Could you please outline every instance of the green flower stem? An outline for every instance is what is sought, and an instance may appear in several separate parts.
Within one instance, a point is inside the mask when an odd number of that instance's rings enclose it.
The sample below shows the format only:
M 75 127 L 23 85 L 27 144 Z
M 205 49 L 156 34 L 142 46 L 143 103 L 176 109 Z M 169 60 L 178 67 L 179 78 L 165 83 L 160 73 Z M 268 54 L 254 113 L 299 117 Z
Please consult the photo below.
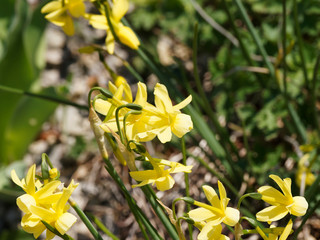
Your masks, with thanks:
M 241 0 L 233 0 L 233 1 L 237 6 L 249 31 L 261 54 L 264 62 L 269 70 L 270 74 L 274 79 L 275 77 L 275 72 L 274 68 L 269 59 L 266 51 L 259 36 L 258 35 L 243 5 Z
M 87 213 L 87 214 L 100 229 L 107 235 L 112 239 L 115 240 L 121 240 L 113 234 L 98 218 L 91 214 Z
M 0 85 L 0 90 L 13 93 L 32 97 L 42 99 L 49 101 L 54 102 L 61 104 L 72 106 L 81 109 L 88 110 L 88 106 L 79 104 L 69 101 L 65 99 L 55 97 L 41 94 L 34 93 L 32 92 L 14 88 L 6 86 Z
M 141 188 L 156 214 L 164 225 L 172 239 L 177 240 L 179 239 L 178 235 L 175 228 L 174 227 L 167 216 L 164 212 L 162 207 L 157 200 L 157 198 L 154 192 L 150 186 L 148 185 L 146 185 L 142 187 Z
M 71 198 L 68 200 L 72 208 L 76 211 L 78 215 L 86 226 L 93 236 L 95 240 L 103 240 L 103 238 L 101 236 L 92 224 L 91 222 L 82 210 L 75 201 Z
M 59 233 L 59 231 L 46 222 L 42 220 L 40 221 L 45 225 L 47 229 L 56 235 L 60 237 L 65 240 L 74 240 L 73 238 L 66 234 L 63 234 L 63 235 Z
M 262 196 L 260 193 L 253 192 L 255 193 L 248 193 L 240 197 L 239 201 L 238 202 L 237 208 L 240 209 L 240 206 L 242 202 L 245 198 L 250 197 L 254 199 L 259 200 L 263 197 Z
M 181 146 L 183 158 L 182 157 L 182 162 L 185 166 L 187 165 L 186 160 L 186 148 L 184 135 L 181 139 Z M 189 175 L 188 173 L 184 173 L 185 183 L 185 193 L 186 197 L 190 197 L 189 186 Z M 190 224 L 188 224 L 188 228 L 190 239 L 191 240 L 193 240 L 193 226 Z M 191 205 L 187 203 L 186 205 L 187 211 L 188 213 L 191 209 Z
M 209 116 L 218 132 L 221 137 L 222 146 L 223 146 L 226 154 L 226 158 L 232 172 L 231 175 L 236 179 L 241 179 L 240 175 L 236 169 L 234 168 L 235 164 L 233 164 L 231 155 L 230 154 L 226 146 L 227 142 L 233 150 L 239 160 L 239 157 L 238 152 L 236 148 L 232 143 L 226 133 L 222 128 L 216 116 L 212 110 L 210 104 L 202 86 L 201 81 L 199 77 L 197 62 L 197 50 L 198 46 L 197 42 L 198 34 L 198 24 L 196 23 L 194 27 L 193 49 L 193 65 L 195 82 L 199 93 L 205 106 L 205 108 L 204 108 Z
M 149 238 L 146 232 L 146 228 L 150 234 L 152 238 L 158 240 L 162 239 L 159 235 L 157 231 L 151 224 L 144 214 L 138 206 L 124 185 L 120 177 L 113 167 L 109 159 L 105 158 L 103 158 L 104 161 L 106 165 L 106 169 L 110 175 L 116 183 L 124 195 L 133 214 L 143 234 L 146 239 L 150 239 Z
M 303 46 L 302 37 L 300 29 L 300 27 L 298 19 L 298 7 L 297 0 L 293 0 L 293 7 L 294 23 L 297 39 L 299 49 L 299 56 L 300 54 L 302 68 L 305 81 L 305 85 L 307 90 L 309 90 L 309 84 L 307 72 L 306 63 L 303 51 Z

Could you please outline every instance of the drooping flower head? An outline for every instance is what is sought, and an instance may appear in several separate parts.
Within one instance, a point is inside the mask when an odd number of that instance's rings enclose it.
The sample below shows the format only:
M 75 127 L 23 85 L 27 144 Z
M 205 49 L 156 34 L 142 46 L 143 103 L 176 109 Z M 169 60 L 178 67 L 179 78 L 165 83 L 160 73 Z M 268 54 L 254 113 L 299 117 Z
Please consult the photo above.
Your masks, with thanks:
M 291 188 L 291 178 L 286 178 L 283 180 L 279 177 L 275 175 L 268 176 L 275 181 L 279 187 L 281 189 L 282 193 L 276 189 L 270 186 L 263 186 L 258 189 L 258 191 L 262 196 L 262 200 L 272 205 L 260 211 L 256 215 L 258 221 L 269 222 L 280 220 L 284 217 L 289 213 L 296 216 L 302 216 L 307 212 L 308 204 L 305 198 L 301 196 L 292 197 Z

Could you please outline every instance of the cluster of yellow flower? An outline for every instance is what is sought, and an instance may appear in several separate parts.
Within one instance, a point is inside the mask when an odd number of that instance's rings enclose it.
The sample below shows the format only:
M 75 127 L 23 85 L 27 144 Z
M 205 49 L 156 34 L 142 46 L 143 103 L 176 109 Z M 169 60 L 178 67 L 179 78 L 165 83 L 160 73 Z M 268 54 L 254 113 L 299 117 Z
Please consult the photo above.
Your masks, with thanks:
M 194 127 L 190 116 L 179 112 L 183 108 L 193 99 L 190 96 L 177 105 L 173 106 L 167 90 L 165 86 L 158 83 L 155 87 L 154 94 L 155 106 L 147 102 L 147 95 L 146 84 L 138 82 L 138 88 L 135 100 L 133 101 L 132 93 L 129 85 L 123 77 L 117 76 L 114 83 L 109 82 L 109 87 L 110 95 L 105 99 L 105 95 L 101 95 L 93 100 L 92 104 L 95 110 L 106 117 L 99 126 L 106 132 L 115 135 L 118 131 L 121 141 L 117 144 L 124 144 L 135 150 L 144 158 L 142 159 L 152 164 L 153 170 L 137 171 L 135 167 L 129 167 L 131 171 L 130 176 L 137 181 L 142 182 L 132 187 L 142 186 L 151 183 L 156 184 L 158 190 L 164 191 L 172 188 L 174 181 L 170 174 L 180 172 L 190 173 L 192 166 L 185 166 L 179 163 L 169 161 L 152 157 L 146 150 L 140 151 L 136 148 L 136 144 L 152 140 L 156 137 L 163 143 L 170 141 L 172 137 L 172 132 L 178 137 L 182 137 Z M 128 160 L 122 157 L 124 152 L 121 154 L 115 154 L 122 164 L 126 164 Z M 123 151 L 126 151 L 126 155 L 133 155 L 132 151 L 125 147 Z
M 92 1 L 90 2 L 97 3 L 101 15 L 85 13 L 85 7 L 84 0 L 56 0 L 48 3 L 42 8 L 41 12 L 47 14 L 45 18 L 54 24 L 61 27 L 67 35 L 74 35 L 74 26 L 72 18 L 85 17 L 94 28 L 106 30 L 107 36 L 105 41 L 106 43 L 107 50 L 110 54 L 114 54 L 115 39 L 117 38 L 124 44 L 133 49 L 138 49 L 140 43 L 137 37 L 130 27 L 125 26 L 120 22 L 121 18 L 125 15 L 129 8 L 129 0 L 113 0 L 113 4 L 112 8 L 105 0 L 101 5 L 99 1 L 90 0 Z
M 63 236 L 69 228 L 75 223 L 77 218 L 66 210 L 70 209 L 67 202 L 73 192 L 78 185 L 79 184 L 74 184 L 73 179 L 67 188 L 61 189 L 61 182 L 55 178 L 57 178 L 57 169 L 53 168 L 49 170 L 49 179 L 43 179 L 42 183 L 38 178 L 36 181 L 36 166 L 34 163 L 29 169 L 26 177 L 21 180 L 18 177 L 14 169 L 12 170 L 11 175 L 13 182 L 22 188 L 26 193 L 16 199 L 17 204 L 21 211 L 25 213 L 21 221 L 22 228 L 27 232 L 33 234 L 35 238 L 38 238 L 42 232 L 46 230 L 44 222 L 52 226 Z M 46 240 L 52 239 L 56 234 L 48 230 L 46 232 Z
M 199 228 L 201 232 L 198 236 L 198 240 L 204 240 L 229 239 L 228 237 L 221 234 L 222 226 L 219 224 L 223 223 L 230 226 L 235 226 L 240 221 L 240 214 L 239 210 L 227 206 L 230 199 L 226 197 L 226 192 L 224 187 L 219 180 L 218 184 L 220 199 L 214 189 L 209 186 L 203 186 L 203 190 L 207 199 L 211 205 L 210 205 L 186 198 L 185 201 L 200 207 L 197 209 L 189 211 L 188 215 L 195 223 L 194 225 Z M 291 190 L 291 179 L 287 178 L 283 180 L 279 177 L 275 175 L 269 175 L 277 184 L 283 193 L 272 187 L 268 186 L 263 186 L 258 189 L 259 197 L 264 201 L 272 205 L 257 213 L 256 217 L 258 221 L 270 223 L 282 219 L 289 213 L 295 216 L 304 216 L 308 208 L 308 204 L 305 198 L 300 196 L 292 197 Z M 280 235 L 280 240 L 285 240 L 291 233 L 293 223 L 290 219 L 286 227 L 275 228 L 272 224 L 270 228 L 264 228 L 262 229 L 257 225 L 255 231 L 260 234 L 264 240 L 277 240 Z M 240 232 L 235 231 L 235 234 L 241 236 L 242 234 L 242 227 L 239 227 Z

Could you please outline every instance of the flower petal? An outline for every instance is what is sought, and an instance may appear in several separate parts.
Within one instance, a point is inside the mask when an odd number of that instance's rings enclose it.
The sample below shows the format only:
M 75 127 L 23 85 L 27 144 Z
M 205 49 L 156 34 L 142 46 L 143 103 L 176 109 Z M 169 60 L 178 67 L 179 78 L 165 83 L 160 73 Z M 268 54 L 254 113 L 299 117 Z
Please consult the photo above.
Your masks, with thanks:
M 55 11 L 61 8 L 62 8 L 62 2 L 58 1 L 52 1 L 46 4 L 46 5 L 42 7 L 41 12 L 42 13 L 47 13 Z
M 112 15 L 114 19 L 116 22 L 120 22 L 121 18 L 125 15 L 129 8 L 129 1 L 127 0 L 114 0 L 113 3 L 114 3 L 112 9 Z
M 12 180 L 15 184 L 19 186 L 25 191 L 25 185 L 21 182 L 14 169 L 11 171 L 11 176 Z
M 261 195 L 262 193 L 262 200 L 272 205 L 278 205 L 279 203 L 285 205 L 290 204 L 288 201 L 288 200 L 281 192 L 274 188 L 269 186 L 263 186 L 258 189 L 258 191 Z
M 190 211 L 189 212 L 188 214 L 190 218 L 191 218 L 196 222 L 207 221 L 208 219 L 216 217 L 216 215 L 211 211 L 207 209 L 201 207 Z
M 172 128 L 168 127 L 166 128 L 158 134 L 157 135 L 157 136 L 161 143 L 165 143 L 170 141 L 172 137 L 171 129 Z
M 179 110 L 187 106 L 192 100 L 192 95 L 189 95 L 188 97 L 178 104 L 177 103 L 174 107 L 173 105 L 173 109 L 174 111 Z
M 220 201 L 218 196 L 215 190 L 211 187 L 207 185 L 203 185 L 205 186 L 202 186 L 202 188 L 204 192 L 207 199 L 213 207 L 220 208 Z
M 145 170 L 143 171 L 133 171 L 129 172 L 130 176 L 137 181 L 142 181 L 150 179 L 155 179 L 157 176 L 157 174 L 155 170 Z
M 120 26 L 117 32 L 117 35 L 120 41 L 124 44 L 128 46 L 133 49 L 138 49 L 140 42 L 136 35 L 132 30 L 132 29 L 126 26 L 122 26 L 121 28 Z
M 35 173 L 36 165 L 34 164 L 29 168 L 26 178 L 26 192 L 31 195 L 33 195 L 35 192 Z
M 257 213 L 256 216 L 258 221 L 269 222 L 276 221 L 281 219 L 287 215 L 289 211 L 288 210 L 285 206 L 279 205 L 281 206 L 271 206 L 264 209 Z
M 70 13 L 72 16 L 77 18 L 84 15 L 85 13 L 85 6 L 82 0 L 78 0 L 76 1 L 72 1 L 74 2 L 70 3 L 68 8 L 70 12 Z
M 299 216 L 304 216 L 308 208 L 308 203 L 304 197 L 300 196 L 295 196 L 297 197 L 293 197 L 293 204 L 290 209 L 292 215 Z
M 289 178 L 287 178 L 283 180 L 278 176 L 276 175 L 270 175 L 269 177 L 275 181 L 282 191 L 286 197 L 292 197 L 291 190 L 291 179 Z
M 67 232 L 76 221 L 78 219 L 73 215 L 70 213 L 66 212 L 62 214 L 55 223 L 55 227 L 62 235 L 66 233 L 66 230 Z
M 286 226 L 284 230 L 279 239 L 280 240 L 286 240 L 291 233 L 292 228 L 293 224 L 292 220 L 290 218 L 290 220 Z
M 173 186 L 175 182 L 173 178 L 171 177 L 173 176 L 168 175 L 162 178 L 158 179 L 155 181 L 157 189 L 161 191 L 165 191 L 171 189 Z
M 223 221 L 226 225 L 233 226 L 237 224 L 240 218 L 240 214 L 239 210 L 235 209 L 236 208 L 227 207 L 225 211 L 225 217 Z
M 32 205 L 36 205 L 36 201 L 35 201 L 34 197 L 28 194 L 24 194 L 17 198 L 16 202 L 20 210 L 24 212 L 25 213 L 30 213 L 30 208 Z
M 171 124 L 172 131 L 176 136 L 180 138 L 193 129 L 193 123 L 190 116 L 186 114 L 177 114 L 174 119 L 174 121 L 172 125 Z
M 155 100 L 155 104 L 158 109 L 163 113 L 167 112 L 169 113 L 173 113 L 173 108 L 171 100 L 168 94 L 168 92 L 166 86 L 162 84 L 157 83 L 154 89 Z

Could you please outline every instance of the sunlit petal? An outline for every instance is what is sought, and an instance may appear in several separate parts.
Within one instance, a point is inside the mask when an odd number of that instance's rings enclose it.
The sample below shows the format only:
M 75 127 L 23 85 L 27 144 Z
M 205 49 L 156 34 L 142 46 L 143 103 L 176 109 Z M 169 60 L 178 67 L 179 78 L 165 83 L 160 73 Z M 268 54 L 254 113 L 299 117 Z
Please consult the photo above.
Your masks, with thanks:
M 62 235 L 66 233 L 76 221 L 78 219 L 75 216 L 70 213 L 66 212 L 61 215 L 55 223 L 55 227 Z
M 258 221 L 266 222 L 270 222 L 279 220 L 286 216 L 288 214 L 288 210 L 285 206 L 281 205 L 279 206 L 271 206 L 264 209 L 257 213 L 256 216 Z
M 114 3 L 112 9 L 112 15 L 114 19 L 116 22 L 120 22 L 121 18 L 125 15 L 129 8 L 129 1 L 127 0 L 114 0 L 113 3 Z
M 305 215 L 308 208 L 308 203 L 304 197 L 299 196 L 295 196 L 294 198 L 293 196 L 293 203 L 290 209 L 291 210 L 291 214 L 297 216 L 301 216 Z
M 225 217 L 223 221 L 226 224 L 230 226 L 234 226 L 238 222 L 240 218 L 240 214 L 239 210 L 235 209 L 236 208 L 227 207 L 225 210 Z
M 176 136 L 180 138 L 193 129 L 193 123 L 190 116 L 185 114 L 177 114 L 174 119 L 174 121 L 172 127 L 172 131 Z
M 199 208 L 192 210 L 188 212 L 189 217 L 193 219 L 194 221 L 198 222 L 205 221 L 216 216 L 213 212 L 207 209 L 203 208 Z

